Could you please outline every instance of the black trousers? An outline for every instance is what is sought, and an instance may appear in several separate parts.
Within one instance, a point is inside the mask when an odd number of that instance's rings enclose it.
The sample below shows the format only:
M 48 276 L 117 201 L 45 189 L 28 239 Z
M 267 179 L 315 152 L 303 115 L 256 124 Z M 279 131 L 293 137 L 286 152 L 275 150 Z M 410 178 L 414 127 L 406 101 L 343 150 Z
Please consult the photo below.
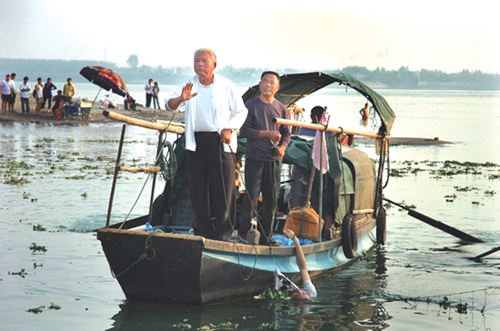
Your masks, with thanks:
M 252 217 L 256 217 L 258 196 L 262 192 L 262 212 L 260 220 L 261 226 L 258 226 L 260 234 L 260 244 L 267 244 L 267 239 L 271 236 L 273 220 L 275 216 L 281 175 L 281 160 L 261 161 L 246 159 L 245 164 L 245 186 L 249 199 L 245 198 L 243 205 L 243 210 L 244 214 L 240 219 L 239 235 L 245 238 L 247 232 L 250 228 L 250 221 Z
M 194 233 L 210 239 L 229 240 L 231 235 L 232 229 L 230 210 L 232 205 L 235 185 L 235 167 L 233 154 L 224 152 L 220 139 L 220 135 L 215 132 L 195 132 L 196 148 L 195 152 L 189 151 L 188 158 L 191 200 L 194 216 Z
M 152 94 L 146 93 L 146 107 L 150 107 L 152 98 Z

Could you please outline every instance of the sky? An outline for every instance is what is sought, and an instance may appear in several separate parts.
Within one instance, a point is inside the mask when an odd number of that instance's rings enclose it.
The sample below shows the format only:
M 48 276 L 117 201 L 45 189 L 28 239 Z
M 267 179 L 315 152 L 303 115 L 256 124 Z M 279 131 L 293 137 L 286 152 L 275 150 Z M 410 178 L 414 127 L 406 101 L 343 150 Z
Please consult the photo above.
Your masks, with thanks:
M 423 0 L 410 2 L 386 0 L 374 1 L 264 0 L 242 1 L 210 0 L 175 1 L 85 0 L 0 0 L 0 58 L 27 58 L 103 60 L 125 65 L 130 54 L 137 54 L 140 64 L 168 67 L 192 65 L 193 51 L 204 46 L 214 49 L 218 57 L 218 66 L 251 67 L 274 69 L 294 68 L 305 70 L 337 69 L 354 65 L 376 68 L 397 69 L 404 66 L 412 70 L 428 69 L 455 72 L 467 69 L 500 74 L 500 39 L 497 34 L 500 30 L 496 1 L 479 0 L 473 1 Z

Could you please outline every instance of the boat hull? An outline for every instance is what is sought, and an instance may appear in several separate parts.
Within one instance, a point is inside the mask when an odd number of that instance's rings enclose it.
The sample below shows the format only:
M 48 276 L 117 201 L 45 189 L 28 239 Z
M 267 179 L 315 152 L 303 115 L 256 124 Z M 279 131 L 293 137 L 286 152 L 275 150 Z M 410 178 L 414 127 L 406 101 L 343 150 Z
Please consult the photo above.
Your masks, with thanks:
M 255 246 L 208 240 L 200 236 L 163 233 L 149 233 L 145 231 L 104 228 L 98 230 L 98 236 L 109 264 L 125 295 L 129 301 L 152 302 L 180 302 L 201 304 L 246 295 L 255 294 L 274 286 L 274 272 L 277 270 L 287 275 L 294 281 L 300 281 L 300 274 L 295 260 L 294 247 Z M 310 273 L 313 277 L 325 272 L 331 271 L 352 261 L 344 256 L 340 239 L 309 245 L 303 247 Z M 358 228 L 358 255 L 369 250 L 375 244 L 375 223 L 373 219 L 367 219 Z

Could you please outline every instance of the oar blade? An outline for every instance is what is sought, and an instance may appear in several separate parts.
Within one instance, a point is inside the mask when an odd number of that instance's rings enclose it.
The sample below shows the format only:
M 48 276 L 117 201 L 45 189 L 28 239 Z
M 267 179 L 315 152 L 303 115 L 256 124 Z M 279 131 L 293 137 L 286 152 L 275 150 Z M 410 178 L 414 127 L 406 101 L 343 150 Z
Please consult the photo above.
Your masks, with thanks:
M 475 243 L 480 243 L 484 241 L 475 237 L 464 232 L 432 218 L 418 212 L 412 209 L 409 209 L 407 214 L 427 224 L 437 228 L 464 241 Z

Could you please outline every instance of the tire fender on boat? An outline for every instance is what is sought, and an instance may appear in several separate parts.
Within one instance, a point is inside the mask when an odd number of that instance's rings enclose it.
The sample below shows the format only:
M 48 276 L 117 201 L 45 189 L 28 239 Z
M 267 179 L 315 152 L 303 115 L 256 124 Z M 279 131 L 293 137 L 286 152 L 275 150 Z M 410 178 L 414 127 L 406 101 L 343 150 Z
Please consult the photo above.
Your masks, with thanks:
M 385 245 L 387 237 L 386 230 L 386 211 L 384 207 L 380 208 L 376 218 L 376 234 L 377 244 L 381 245 Z
M 348 214 L 343 218 L 342 225 L 342 244 L 344 255 L 348 258 L 353 258 L 357 256 L 357 245 L 358 247 L 357 238 L 357 234 L 355 222 L 352 214 Z

